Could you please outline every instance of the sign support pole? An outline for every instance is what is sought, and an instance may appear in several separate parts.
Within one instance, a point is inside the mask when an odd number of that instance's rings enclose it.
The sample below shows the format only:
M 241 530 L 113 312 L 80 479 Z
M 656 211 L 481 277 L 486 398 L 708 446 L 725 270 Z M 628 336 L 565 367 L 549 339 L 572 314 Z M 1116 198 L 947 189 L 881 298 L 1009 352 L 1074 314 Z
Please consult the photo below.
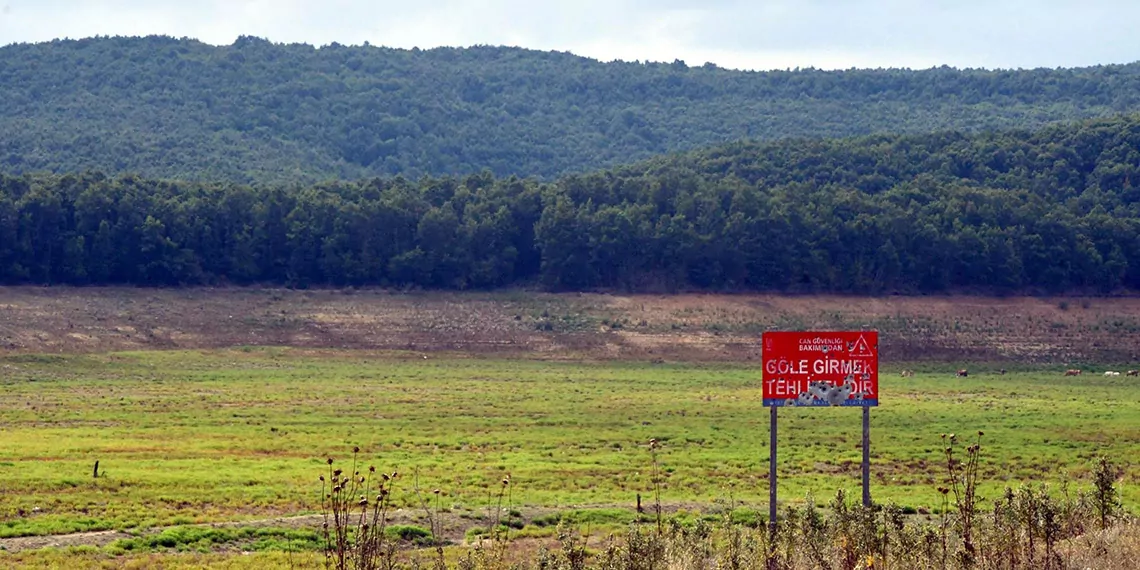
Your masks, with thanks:
M 870 484 L 870 421 L 869 416 L 870 410 L 870 406 L 863 405 L 862 410 L 862 450 L 863 454 L 862 459 L 862 500 L 864 507 L 871 507 Z
M 777 512 L 777 414 L 778 406 L 772 406 L 770 410 L 770 462 L 769 485 L 769 520 L 770 532 L 774 534 L 776 530 Z
M 862 407 L 862 502 L 865 507 L 871 507 L 870 446 L 870 407 L 879 405 L 879 336 L 878 331 L 864 329 L 860 331 L 765 331 L 762 335 L 762 400 L 764 405 L 771 407 L 769 492 L 769 523 L 774 534 L 777 530 L 777 407 L 792 406 Z

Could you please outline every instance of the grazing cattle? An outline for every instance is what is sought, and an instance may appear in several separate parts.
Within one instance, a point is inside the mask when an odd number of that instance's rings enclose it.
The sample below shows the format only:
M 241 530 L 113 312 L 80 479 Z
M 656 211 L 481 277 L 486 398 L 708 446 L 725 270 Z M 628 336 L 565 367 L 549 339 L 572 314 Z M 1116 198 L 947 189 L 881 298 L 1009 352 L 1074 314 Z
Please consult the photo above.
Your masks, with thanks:
M 1007 374 L 1007 370 L 1003 368 L 999 370 L 999 374 L 1002 375 L 1003 375 Z
M 968 370 L 964 369 L 957 370 L 956 377 L 968 377 Z
M 1130 370 L 1125 374 L 1128 376 L 1140 376 L 1140 370 Z
M 914 376 L 914 372 L 910 370 L 904 370 L 899 373 L 903 377 L 912 377 Z
M 1064 376 L 1077 376 L 1081 375 L 1082 371 L 1079 369 L 1069 369 L 1064 372 Z
M 1121 374 L 1120 372 L 1116 371 L 1106 371 L 1105 375 L 1108 376 L 1120 376 Z

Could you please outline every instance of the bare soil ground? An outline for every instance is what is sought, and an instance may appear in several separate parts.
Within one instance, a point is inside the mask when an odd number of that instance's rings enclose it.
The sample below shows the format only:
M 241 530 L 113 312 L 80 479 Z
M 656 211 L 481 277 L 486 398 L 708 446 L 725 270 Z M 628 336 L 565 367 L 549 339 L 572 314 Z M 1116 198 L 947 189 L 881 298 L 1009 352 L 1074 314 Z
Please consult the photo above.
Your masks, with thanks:
M 62 548 L 80 546 L 93 546 L 100 547 L 108 545 L 118 540 L 133 538 L 132 535 L 119 531 L 109 530 L 91 532 L 75 533 L 60 535 L 11 538 L 0 539 L 0 550 L 11 553 L 44 548 Z
M 136 530 L 131 533 L 115 530 L 74 533 L 48 536 L 0 538 L 0 551 L 11 553 L 51 547 L 60 548 L 82 546 L 106 547 L 118 540 L 133 538 L 137 536 L 157 534 L 174 527 L 156 527 Z M 485 509 L 461 513 L 447 511 L 434 513 L 435 523 L 442 539 L 451 544 L 463 544 L 467 542 L 467 532 L 471 529 L 493 526 L 493 507 L 489 512 Z M 324 521 L 323 514 L 307 514 L 253 520 L 195 525 L 183 525 L 213 528 L 279 528 L 320 530 Z M 418 509 L 410 508 L 393 510 L 388 517 L 389 525 L 416 525 L 426 529 L 431 527 L 431 521 L 425 512 Z M 512 508 L 512 520 L 529 524 L 537 518 L 557 513 L 560 509 L 516 506 Z M 680 509 L 698 510 L 703 506 L 690 503 L 661 504 L 662 515 L 669 515 Z M 583 508 L 603 508 L 608 509 L 629 508 L 629 505 L 588 505 Z M 505 508 L 500 522 L 505 522 L 507 516 Z M 650 512 L 651 506 L 644 512 Z
M 79 353 L 130 350 L 211 348 L 251 345 L 479 353 L 551 358 L 724 361 L 759 360 L 759 334 L 769 329 L 868 328 L 880 330 L 883 359 L 902 361 L 1132 362 L 1140 359 L 1140 298 L 992 298 L 967 296 L 877 297 L 749 295 L 669 295 L 551 294 L 519 291 L 488 293 L 403 293 L 380 290 L 299 290 L 248 288 L 140 289 L 130 288 L 0 287 L 0 355 L 22 353 Z

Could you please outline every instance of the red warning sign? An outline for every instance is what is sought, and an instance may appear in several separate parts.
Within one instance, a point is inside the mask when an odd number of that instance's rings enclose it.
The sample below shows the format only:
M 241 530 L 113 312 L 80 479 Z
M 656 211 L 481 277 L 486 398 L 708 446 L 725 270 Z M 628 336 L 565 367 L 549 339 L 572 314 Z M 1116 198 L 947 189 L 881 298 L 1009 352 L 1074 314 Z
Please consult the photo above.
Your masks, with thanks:
M 765 406 L 878 406 L 878 331 L 842 332 L 813 332 L 767 332 L 762 335 L 763 363 L 763 402 Z

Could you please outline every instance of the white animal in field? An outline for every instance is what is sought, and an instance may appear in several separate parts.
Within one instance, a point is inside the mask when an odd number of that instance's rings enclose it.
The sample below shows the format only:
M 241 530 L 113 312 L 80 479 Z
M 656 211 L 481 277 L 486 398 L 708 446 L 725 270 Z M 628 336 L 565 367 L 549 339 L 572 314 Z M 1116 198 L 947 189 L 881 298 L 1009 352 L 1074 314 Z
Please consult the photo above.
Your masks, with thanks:
M 1104 376 L 1120 376 L 1121 374 L 1120 372 L 1116 371 L 1105 371 Z

